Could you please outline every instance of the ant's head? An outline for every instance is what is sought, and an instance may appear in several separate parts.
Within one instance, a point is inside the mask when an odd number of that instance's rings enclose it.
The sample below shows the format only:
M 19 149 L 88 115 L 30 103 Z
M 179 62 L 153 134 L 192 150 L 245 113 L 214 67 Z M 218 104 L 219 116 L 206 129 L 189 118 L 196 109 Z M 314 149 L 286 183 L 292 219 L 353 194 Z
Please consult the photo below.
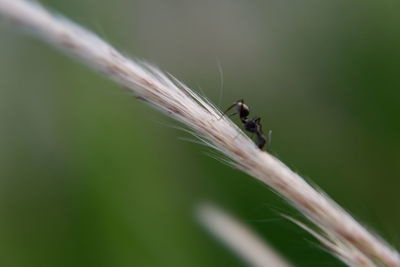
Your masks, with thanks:
M 234 107 L 235 105 L 241 119 L 246 119 L 249 114 L 249 107 L 245 104 L 243 99 L 241 99 L 234 103 Z
M 229 116 L 231 116 L 237 114 L 239 114 L 239 116 L 242 122 L 244 123 L 248 120 L 247 118 L 249 114 L 249 107 L 245 104 L 243 99 L 240 99 L 232 104 L 222 115 L 221 118 L 230 110 L 234 108 L 237 111 L 233 114 Z

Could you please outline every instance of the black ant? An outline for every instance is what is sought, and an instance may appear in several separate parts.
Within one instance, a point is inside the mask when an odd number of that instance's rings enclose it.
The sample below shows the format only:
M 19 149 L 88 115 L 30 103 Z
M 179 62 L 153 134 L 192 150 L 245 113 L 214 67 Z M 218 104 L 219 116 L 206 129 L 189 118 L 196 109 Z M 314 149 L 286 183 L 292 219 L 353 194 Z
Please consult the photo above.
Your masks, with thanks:
M 266 137 L 263 135 L 262 126 L 260 122 L 262 118 L 258 117 L 252 119 L 248 119 L 249 113 L 250 113 L 249 108 L 246 104 L 245 104 L 243 99 L 241 99 L 232 104 L 223 114 L 222 116 L 224 116 L 227 112 L 233 108 L 235 108 L 237 112 L 234 113 L 228 116 L 230 117 L 234 115 L 239 114 L 240 119 L 241 121 L 244 125 L 245 130 L 253 134 L 256 134 L 257 138 L 257 146 L 262 150 L 267 141 Z M 270 147 L 272 135 L 272 131 L 269 131 L 268 136 L 268 143 L 266 149 L 268 152 Z

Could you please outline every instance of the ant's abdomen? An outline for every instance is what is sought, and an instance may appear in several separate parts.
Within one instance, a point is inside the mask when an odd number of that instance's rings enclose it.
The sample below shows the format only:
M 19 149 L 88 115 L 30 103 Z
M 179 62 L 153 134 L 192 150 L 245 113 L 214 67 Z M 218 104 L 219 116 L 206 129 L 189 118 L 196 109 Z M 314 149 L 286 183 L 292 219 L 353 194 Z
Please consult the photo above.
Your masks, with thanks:
M 266 144 L 266 140 L 262 135 L 258 135 L 258 143 L 257 145 L 262 151 L 265 144 Z M 268 148 L 267 149 L 268 151 Z

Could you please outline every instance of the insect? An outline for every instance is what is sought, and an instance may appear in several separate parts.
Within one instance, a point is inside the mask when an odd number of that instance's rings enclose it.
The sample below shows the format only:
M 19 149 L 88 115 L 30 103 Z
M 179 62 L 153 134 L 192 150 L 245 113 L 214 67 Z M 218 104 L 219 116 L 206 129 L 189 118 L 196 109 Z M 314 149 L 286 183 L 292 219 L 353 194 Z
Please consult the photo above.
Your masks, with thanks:
M 272 131 L 269 131 L 268 136 L 268 143 L 267 138 L 263 135 L 262 126 L 260 122 L 262 118 L 258 117 L 251 119 L 248 118 L 250 112 L 249 107 L 245 104 L 243 99 L 240 99 L 232 104 L 222 115 L 223 116 L 231 109 L 235 108 L 236 112 L 228 116 L 230 117 L 234 115 L 238 114 L 240 119 L 244 126 L 245 130 L 251 133 L 256 135 L 257 139 L 257 146 L 262 150 L 267 143 L 266 150 L 269 151 L 270 146 L 272 138 Z

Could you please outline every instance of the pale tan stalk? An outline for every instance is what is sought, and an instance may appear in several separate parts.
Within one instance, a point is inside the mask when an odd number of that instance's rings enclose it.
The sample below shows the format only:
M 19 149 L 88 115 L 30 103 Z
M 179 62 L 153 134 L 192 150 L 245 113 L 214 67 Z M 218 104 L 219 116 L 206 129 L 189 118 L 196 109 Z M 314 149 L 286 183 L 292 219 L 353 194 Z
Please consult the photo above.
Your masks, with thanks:
M 293 266 L 280 255 L 270 246 L 264 241 L 259 238 L 256 234 L 251 231 L 242 223 L 235 218 L 213 205 L 209 204 L 200 205 L 197 210 L 198 219 L 206 228 L 220 240 L 229 247 L 248 263 L 252 266 L 261 267 L 291 267 Z
M 77 58 L 94 69 L 136 93 L 139 97 L 193 129 L 202 140 L 222 153 L 232 160 L 237 167 L 268 185 L 304 214 L 321 232 L 328 239 L 333 242 L 355 250 L 379 265 L 394 266 L 400 267 L 400 258 L 397 252 L 374 234 L 368 231 L 357 222 L 346 212 L 322 192 L 310 186 L 307 182 L 270 154 L 260 151 L 248 137 L 234 124 L 227 118 L 219 119 L 221 113 L 209 103 L 202 99 L 184 85 L 150 65 L 142 62 L 134 61 L 124 56 L 94 34 L 80 26 L 60 16 L 50 12 L 34 2 L 19 0 L 0 0 L 0 16 L 23 26 L 42 39 L 47 41 L 57 48 Z M 348 264 L 356 266 L 365 266 L 356 259 L 348 259 Z

